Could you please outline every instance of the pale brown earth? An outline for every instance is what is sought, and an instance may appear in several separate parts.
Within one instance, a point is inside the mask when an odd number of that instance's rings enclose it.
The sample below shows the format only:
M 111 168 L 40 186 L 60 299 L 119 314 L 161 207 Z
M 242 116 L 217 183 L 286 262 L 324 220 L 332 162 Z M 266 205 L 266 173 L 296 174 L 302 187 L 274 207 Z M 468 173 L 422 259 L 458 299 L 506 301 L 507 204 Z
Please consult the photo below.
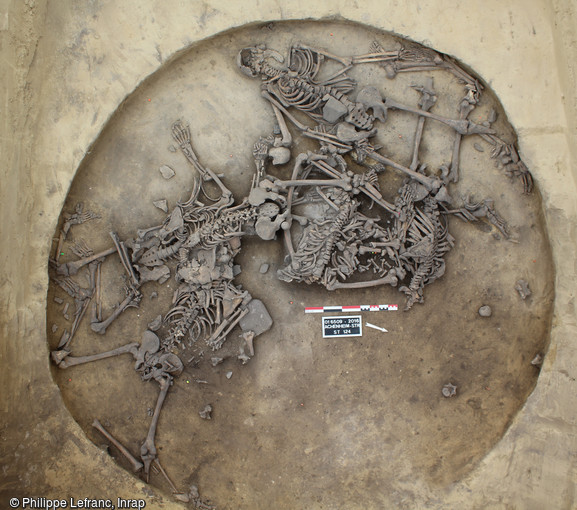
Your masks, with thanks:
M 490 157 L 490 146 L 477 136 L 463 140 L 460 183 L 449 188 L 453 196 L 494 197 L 498 211 L 508 220 L 513 237 L 508 241 L 487 223 L 465 224 L 453 217 L 450 222 L 456 245 L 447 258 L 447 274 L 425 290 L 425 303 L 405 312 L 363 313 L 363 320 L 385 326 L 389 334 L 365 328 L 362 338 L 322 339 L 320 315 L 304 315 L 304 306 L 398 303 L 403 310 L 405 298 L 394 288 L 328 292 L 323 287 L 281 283 L 275 276 L 283 262 L 282 243 L 244 238 L 239 282 L 269 307 L 275 326 L 256 340 L 256 357 L 243 367 L 238 359 L 238 333 L 234 330 L 225 349 L 215 354 L 227 359 L 215 369 L 210 364 L 211 349 L 201 345 L 181 354 L 183 361 L 197 357 L 173 385 L 161 417 L 157 439 L 161 462 L 180 488 L 194 483 L 221 508 L 283 508 L 306 507 L 333 508 L 370 502 L 402 504 L 403 493 L 393 487 L 401 480 L 417 480 L 443 487 L 464 477 L 500 438 L 534 386 L 539 370 L 529 362 L 547 348 L 553 293 L 551 257 L 541 215 L 538 189 L 530 196 L 522 195 L 521 182 L 507 178 Z M 170 125 L 178 118 L 190 122 L 194 147 L 204 165 L 220 173 L 239 201 L 247 194 L 254 166 L 251 160 L 253 142 L 272 131 L 273 113 L 259 94 L 259 82 L 240 75 L 234 61 L 239 48 L 262 42 L 285 53 L 291 40 L 328 48 L 336 54 L 363 54 L 376 37 L 387 50 L 400 44 L 389 36 L 344 23 L 273 24 L 228 33 L 194 48 L 158 73 L 129 98 L 92 148 L 73 183 L 63 211 L 72 212 L 79 201 L 103 217 L 71 229 L 70 240 L 82 238 L 97 252 L 112 245 L 108 232 L 114 230 L 124 239 L 166 217 L 151 202 L 167 198 L 170 207 L 187 198 L 195 174 L 171 140 Z M 129 356 L 52 372 L 70 412 L 96 445 L 106 443 L 90 426 L 97 417 L 136 455 L 146 433 L 158 386 L 140 381 Z M 171 280 L 163 285 L 147 284 L 140 308 L 127 311 L 102 337 L 90 331 L 86 320 L 72 346 L 73 355 L 102 352 L 138 339 L 154 316 L 168 312 L 175 283 Z M 409 86 L 422 84 L 431 75 L 439 98 L 433 112 L 454 118 L 464 89 L 448 72 L 408 73 L 389 81 L 378 66 L 366 65 L 350 72 L 363 85 L 374 85 L 397 100 L 413 105 L 420 96 Z M 410 162 L 416 117 L 391 111 L 385 124 L 378 124 L 384 152 L 396 161 Z M 432 170 L 449 161 L 454 137 L 450 128 L 428 121 L 420 157 Z M 123 298 L 123 272 L 117 258 L 103 265 L 104 314 Z M 52 285 L 48 295 L 48 338 L 53 349 L 67 324 L 52 296 L 67 296 Z M 495 107 L 501 119 L 493 126 L 510 142 L 513 134 L 489 89 L 471 118 L 481 123 Z M 392 202 L 403 179 L 390 169 L 380 180 L 385 197 Z M 529 281 L 533 295 L 524 302 L 513 288 L 520 277 Z M 295 133 L 293 156 L 314 146 Z M 449 381 L 458 387 L 456 398 L 444 399 L 440 390 Z M 197 413 L 209 402 L 213 408 L 213 420 L 203 421 Z M 157 169 L 167 163 L 177 174 L 167 182 Z M 494 315 L 484 319 L 476 313 L 481 305 L 491 305 Z M 270 171 L 288 179 L 292 165 Z M 61 261 L 74 260 L 66 244 Z M 264 276 L 258 272 L 263 262 L 272 266 Z M 168 490 L 166 483 L 156 476 L 152 483 Z

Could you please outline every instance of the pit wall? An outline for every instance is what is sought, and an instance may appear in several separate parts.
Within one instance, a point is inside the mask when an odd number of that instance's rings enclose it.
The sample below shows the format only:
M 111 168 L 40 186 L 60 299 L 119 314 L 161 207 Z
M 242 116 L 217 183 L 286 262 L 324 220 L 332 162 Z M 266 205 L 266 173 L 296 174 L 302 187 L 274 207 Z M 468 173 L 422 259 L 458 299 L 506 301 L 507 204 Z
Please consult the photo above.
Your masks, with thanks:
M 13 496 L 66 497 L 82 489 L 83 494 L 98 496 L 104 486 L 108 493 L 137 498 L 149 493 L 162 499 L 115 465 L 111 458 L 89 442 L 65 408 L 50 373 L 46 342 L 45 303 L 48 282 L 47 262 L 58 217 L 76 170 L 112 114 L 145 78 L 198 41 L 225 30 L 246 24 L 284 20 L 334 18 L 359 22 L 404 36 L 456 57 L 476 71 L 495 91 L 518 133 L 520 150 L 542 193 L 556 271 L 556 303 L 550 347 L 537 386 L 505 436 L 466 480 L 444 490 L 408 485 L 408 501 L 430 500 L 429 508 L 574 508 L 577 504 L 577 368 L 575 291 L 577 282 L 574 259 L 577 219 L 576 194 L 577 109 L 576 78 L 577 36 L 576 5 L 570 0 L 495 0 L 399 2 L 395 0 L 299 1 L 246 0 L 242 2 L 126 0 L 122 2 L 22 0 L 7 0 L 0 5 L 1 106 L 0 143 L 3 164 L 0 169 L 0 205 L 3 241 L 0 246 L 0 349 L 2 394 L 0 412 L 1 501 Z M 179 507 L 164 498 L 165 508 Z

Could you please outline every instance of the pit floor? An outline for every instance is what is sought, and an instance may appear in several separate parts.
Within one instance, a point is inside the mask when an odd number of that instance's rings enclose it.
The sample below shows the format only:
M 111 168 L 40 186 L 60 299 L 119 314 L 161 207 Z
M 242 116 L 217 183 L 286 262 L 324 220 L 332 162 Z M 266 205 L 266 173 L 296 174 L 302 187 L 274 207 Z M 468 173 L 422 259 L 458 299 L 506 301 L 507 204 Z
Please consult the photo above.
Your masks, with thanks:
M 256 356 L 244 367 L 236 358 L 237 332 L 233 332 L 224 363 L 212 368 L 208 349 L 198 366 L 188 366 L 171 388 L 160 419 L 157 441 L 161 463 L 179 488 L 195 483 L 220 508 L 329 508 L 404 505 L 403 487 L 421 483 L 444 487 L 463 478 L 498 441 L 535 385 L 539 370 L 529 362 L 547 347 L 553 299 L 553 272 L 538 190 L 528 197 L 520 194 L 520 182 L 509 181 L 490 159 L 488 146 L 480 153 L 469 138 L 463 144 L 461 181 L 448 189 L 453 196 L 494 197 L 496 208 L 511 226 L 512 241 L 506 240 L 486 224 L 465 224 L 451 217 L 450 230 L 457 242 L 446 258 L 447 274 L 425 289 L 425 302 L 406 312 L 362 313 L 363 319 L 388 329 L 386 334 L 365 327 L 360 338 L 322 339 L 319 315 L 304 315 L 304 306 L 397 303 L 403 308 L 405 297 L 393 288 L 328 292 L 321 287 L 281 283 L 275 273 L 282 264 L 282 244 L 246 238 L 238 262 L 243 269 L 238 281 L 267 306 L 274 321 L 273 328 L 255 340 Z M 273 115 L 259 94 L 259 83 L 239 74 L 233 61 L 239 48 L 262 42 L 285 53 L 291 41 L 326 47 L 327 34 L 331 34 L 331 51 L 342 55 L 365 52 L 375 37 L 387 48 L 396 44 L 390 36 L 343 23 L 261 25 L 227 33 L 193 48 L 138 89 L 109 124 L 78 173 L 63 210 L 70 213 L 78 201 L 103 217 L 73 228 L 69 238 L 82 238 L 96 251 L 110 247 L 110 230 L 127 239 L 138 229 L 162 222 L 164 215 L 151 201 L 166 198 L 170 207 L 186 196 L 194 175 L 181 154 L 171 151 L 170 125 L 179 117 L 190 122 L 194 148 L 204 164 L 222 174 L 238 200 L 247 193 L 254 166 L 251 160 L 252 143 L 272 132 Z M 136 455 L 147 431 L 158 390 L 157 384 L 141 382 L 127 356 L 52 372 L 72 415 L 96 445 L 106 443 L 90 426 L 96 417 Z M 148 322 L 167 310 L 175 283 L 171 280 L 162 286 L 147 284 L 140 308 L 127 311 L 102 337 L 91 332 L 85 320 L 73 344 L 73 355 L 83 355 L 108 350 L 139 339 Z M 409 86 L 433 76 L 440 99 L 436 113 L 455 117 L 462 87 L 450 76 L 439 73 L 416 73 L 387 81 L 382 70 L 371 66 L 354 77 L 406 103 L 416 103 L 418 96 Z M 391 159 L 408 160 L 416 121 L 412 116 L 391 112 L 379 135 Z M 453 140 L 450 130 L 427 122 L 422 157 L 433 169 L 449 159 Z M 48 339 L 53 349 L 67 324 L 53 296 L 66 296 L 52 285 L 48 295 Z M 121 266 L 115 259 L 104 263 L 106 311 L 121 299 Z M 491 108 L 501 109 L 488 89 L 472 117 L 481 121 Z M 394 195 L 400 181 L 390 170 L 381 179 L 381 188 Z M 529 282 L 533 295 L 523 302 L 513 287 L 521 277 Z M 456 398 L 443 399 L 440 388 L 449 381 L 458 387 Z M 165 182 L 157 168 L 164 163 L 176 170 L 175 178 Z M 214 408 L 212 421 L 202 420 L 198 413 L 209 402 Z M 481 305 L 490 305 L 494 315 L 484 319 L 476 312 Z M 295 136 L 293 156 L 309 147 Z M 501 111 L 496 127 L 512 136 Z M 152 483 L 168 490 L 162 478 L 153 475 Z M 263 262 L 271 265 L 266 275 L 258 272 Z M 72 259 L 67 244 L 63 261 Z

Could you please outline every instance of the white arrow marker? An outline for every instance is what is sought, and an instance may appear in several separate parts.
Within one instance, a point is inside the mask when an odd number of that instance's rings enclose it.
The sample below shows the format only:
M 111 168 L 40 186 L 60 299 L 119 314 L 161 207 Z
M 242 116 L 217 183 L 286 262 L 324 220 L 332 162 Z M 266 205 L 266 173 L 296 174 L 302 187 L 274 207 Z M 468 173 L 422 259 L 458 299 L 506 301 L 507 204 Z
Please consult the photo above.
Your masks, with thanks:
M 366 325 L 366 326 L 383 332 L 387 332 L 389 331 L 384 328 L 380 327 L 367 322 Z

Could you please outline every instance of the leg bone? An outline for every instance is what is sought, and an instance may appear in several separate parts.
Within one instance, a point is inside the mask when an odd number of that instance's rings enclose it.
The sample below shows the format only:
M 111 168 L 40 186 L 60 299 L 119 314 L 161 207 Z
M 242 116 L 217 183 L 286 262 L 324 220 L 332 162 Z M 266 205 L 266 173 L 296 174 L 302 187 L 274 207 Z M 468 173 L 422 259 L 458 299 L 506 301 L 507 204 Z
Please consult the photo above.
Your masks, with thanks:
M 116 349 L 92 355 L 75 357 L 69 356 L 69 351 L 64 350 L 52 351 L 51 355 L 53 360 L 58 366 L 59 368 L 64 369 L 77 365 L 88 363 L 94 361 L 117 356 L 123 354 L 130 353 L 136 356 L 137 349 L 139 348 L 139 344 L 137 343 L 131 343 Z
M 107 327 L 127 308 L 131 306 L 136 306 L 141 296 L 137 291 L 133 289 L 124 300 L 114 311 L 107 319 L 101 322 L 93 322 L 91 325 L 91 329 L 95 332 L 101 334 L 105 334 Z
M 436 102 L 436 96 L 433 90 L 433 82 L 432 78 L 429 78 L 425 87 L 413 87 L 421 92 L 422 96 L 420 103 L 419 102 L 421 110 L 425 111 L 429 111 Z M 415 136 L 412 161 L 409 167 L 411 170 L 416 171 L 419 165 L 418 160 L 418 154 L 423 132 L 425 119 L 422 115 L 418 120 L 417 128 Z
M 146 439 L 141 447 L 141 458 L 144 464 L 144 470 L 147 483 L 149 478 L 150 467 L 152 463 L 156 458 L 157 450 L 155 446 L 155 440 L 156 430 L 161 409 L 171 384 L 171 376 L 163 377 L 159 380 L 160 387 L 160 391 L 155 409 Z
M 133 472 L 137 472 L 143 468 L 143 464 L 136 459 L 129 451 L 108 432 L 101 424 L 96 418 L 92 425 L 95 428 L 111 442 L 124 456 L 128 460 L 132 466 Z
M 92 256 L 80 259 L 76 261 L 58 265 L 57 268 L 57 273 L 66 276 L 70 276 L 76 274 L 80 268 L 94 261 L 107 256 L 116 252 L 118 250 L 114 247 Z
M 390 272 L 386 277 L 380 279 L 362 282 L 346 283 L 336 281 L 327 285 L 327 290 L 348 289 L 354 289 L 371 287 L 388 284 L 393 286 L 397 286 L 398 279 L 396 275 Z

